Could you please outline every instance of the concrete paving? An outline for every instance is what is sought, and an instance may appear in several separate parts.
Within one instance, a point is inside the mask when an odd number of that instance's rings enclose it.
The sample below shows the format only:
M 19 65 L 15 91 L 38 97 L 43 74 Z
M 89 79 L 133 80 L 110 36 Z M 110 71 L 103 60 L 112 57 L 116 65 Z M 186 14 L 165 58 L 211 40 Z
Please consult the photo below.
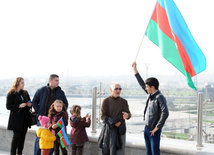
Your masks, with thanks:
M 0 150 L 0 155 L 9 155 L 11 153 L 4 151 Z

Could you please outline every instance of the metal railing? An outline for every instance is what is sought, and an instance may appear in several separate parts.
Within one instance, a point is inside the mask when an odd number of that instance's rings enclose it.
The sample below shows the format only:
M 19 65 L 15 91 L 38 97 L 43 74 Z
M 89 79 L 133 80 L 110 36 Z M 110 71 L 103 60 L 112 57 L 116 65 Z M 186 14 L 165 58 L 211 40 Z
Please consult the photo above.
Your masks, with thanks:
M 92 105 L 92 131 L 90 132 L 95 133 L 96 133 L 96 113 L 97 99 L 97 87 L 94 87 L 93 90 Z
M 197 104 L 197 136 L 196 140 L 197 142 L 196 147 L 198 148 L 203 147 L 202 140 L 203 142 L 203 105 L 210 101 L 209 100 L 205 100 L 204 97 L 204 93 L 200 92 L 198 93 Z M 93 90 L 92 107 L 92 129 L 91 131 L 92 133 L 96 133 L 97 119 L 97 98 L 99 98 L 102 94 L 102 92 L 98 92 L 97 89 L 97 87 L 94 87 Z
M 92 131 L 90 132 L 95 133 L 96 133 L 96 131 L 97 121 L 100 121 L 100 117 L 99 116 L 99 120 L 97 120 L 96 115 L 97 117 L 97 111 L 96 113 L 97 109 L 97 98 L 99 98 L 100 96 L 100 101 L 101 103 L 101 96 L 105 94 L 105 92 L 104 94 L 101 90 L 101 86 L 100 85 L 100 90 L 98 93 L 97 88 L 98 87 L 94 87 L 93 90 L 92 94 L 93 92 L 92 102 Z
M 198 113 L 197 128 L 197 145 L 195 146 L 199 147 L 203 147 L 202 142 L 202 135 L 203 137 L 202 133 L 203 127 L 203 122 L 202 124 L 203 120 L 203 105 L 204 97 L 204 93 L 199 92 L 198 95 L 198 106 L 197 104 Z

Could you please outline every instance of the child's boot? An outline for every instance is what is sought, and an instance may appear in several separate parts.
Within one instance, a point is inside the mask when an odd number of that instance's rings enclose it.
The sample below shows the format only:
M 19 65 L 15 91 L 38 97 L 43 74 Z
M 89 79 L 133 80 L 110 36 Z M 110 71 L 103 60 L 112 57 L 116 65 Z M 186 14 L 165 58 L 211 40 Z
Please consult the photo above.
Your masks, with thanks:
M 77 149 L 77 155 L 82 155 L 83 153 L 83 146 L 78 146 Z

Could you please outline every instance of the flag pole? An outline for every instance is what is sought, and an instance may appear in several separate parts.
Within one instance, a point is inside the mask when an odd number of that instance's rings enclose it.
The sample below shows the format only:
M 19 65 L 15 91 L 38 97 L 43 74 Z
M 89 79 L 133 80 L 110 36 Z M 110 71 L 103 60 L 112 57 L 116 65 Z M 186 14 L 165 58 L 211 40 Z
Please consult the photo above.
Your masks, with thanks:
M 141 47 L 144 39 L 145 33 L 146 31 L 145 31 L 142 38 L 140 43 L 138 49 L 135 59 L 136 60 L 134 61 L 135 63 L 140 52 Z M 145 29 L 147 30 L 147 28 Z M 148 25 L 147 26 L 148 28 Z
M 138 50 L 136 54 L 136 56 L 134 61 L 135 63 L 140 52 L 140 50 L 142 46 L 144 40 L 145 34 L 147 30 L 148 26 L 152 16 L 156 6 L 157 1 L 155 4 L 155 6 L 153 10 L 150 18 L 144 33 L 138 48 Z

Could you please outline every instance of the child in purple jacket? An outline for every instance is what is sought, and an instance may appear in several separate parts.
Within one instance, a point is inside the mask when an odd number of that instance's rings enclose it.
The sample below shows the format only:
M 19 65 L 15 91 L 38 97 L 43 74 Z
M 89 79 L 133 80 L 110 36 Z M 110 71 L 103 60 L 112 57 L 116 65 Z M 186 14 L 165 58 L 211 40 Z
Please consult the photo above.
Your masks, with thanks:
M 72 154 L 72 155 L 76 155 L 76 152 L 78 155 L 82 155 L 83 153 L 83 151 L 84 143 L 88 141 L 88 137 L 85 129 L 86 127 L 90 127 L 91 120 L 90 118 L 91 116 L 87 114 L 85 117 L 81 118 L 81 107 L 78 105 L 73 105 L 70 111 L 72 116 L 71 115 L 70 122 L 72 128 L 70 136 L 71 134 L 71 138 Z

